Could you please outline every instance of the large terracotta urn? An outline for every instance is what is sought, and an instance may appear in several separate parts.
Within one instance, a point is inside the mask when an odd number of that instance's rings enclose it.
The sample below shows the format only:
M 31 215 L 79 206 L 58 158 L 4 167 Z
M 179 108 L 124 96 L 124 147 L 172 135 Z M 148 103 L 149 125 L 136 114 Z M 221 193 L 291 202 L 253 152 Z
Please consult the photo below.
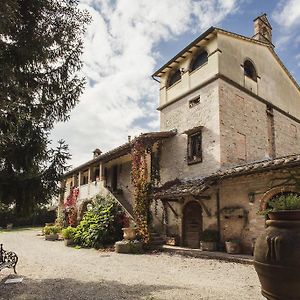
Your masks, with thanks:
M 300 210 L 292 211 L 277 211 L 268 214 L 270 219 L 266 221 L 267 229 L 256 241 L 254 252 L 254 265 L 262 287 L 261 291 L 263 296 L 270 300 L 300 300 Z

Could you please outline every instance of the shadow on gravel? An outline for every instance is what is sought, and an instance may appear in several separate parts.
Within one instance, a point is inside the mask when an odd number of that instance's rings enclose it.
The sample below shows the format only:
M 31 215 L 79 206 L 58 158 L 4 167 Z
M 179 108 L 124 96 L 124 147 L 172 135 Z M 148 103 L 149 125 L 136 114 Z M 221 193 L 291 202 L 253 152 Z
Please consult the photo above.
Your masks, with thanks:
M 41 300 L 80 299 L 114 300 L 125 299 L 127 300 L 138 299 L 152 300 L 157 299 L 151 295 L 154 292 L 166 290 L 178 289 L 178 287 L 173 286 L 155 286 L 139 284 L 140 285 L 127 285 L 114 281 L 84 282 L 68 278 L 62 279 L 32 280 L 24 277 L 23 283 L 11 284 L 4 284 L 4 279 L 0 284 L 0 300 L 8 299 L 12 300 L 16 299 L 29 300 L 37 299 Z

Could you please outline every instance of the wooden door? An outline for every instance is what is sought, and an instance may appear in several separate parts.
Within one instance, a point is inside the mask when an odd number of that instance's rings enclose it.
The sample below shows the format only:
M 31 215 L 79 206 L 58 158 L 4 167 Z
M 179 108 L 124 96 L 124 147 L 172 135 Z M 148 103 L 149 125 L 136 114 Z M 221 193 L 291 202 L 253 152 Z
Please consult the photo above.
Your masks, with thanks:
M 202 208 L 200 204 L 194 201 L 187 203 L 185 207 L 184 206 L 183 223 L 183 234 L 184 246 L 186 246 L 192 248 L 199 248 L 200 246 L 200 239 L 202 231 Z

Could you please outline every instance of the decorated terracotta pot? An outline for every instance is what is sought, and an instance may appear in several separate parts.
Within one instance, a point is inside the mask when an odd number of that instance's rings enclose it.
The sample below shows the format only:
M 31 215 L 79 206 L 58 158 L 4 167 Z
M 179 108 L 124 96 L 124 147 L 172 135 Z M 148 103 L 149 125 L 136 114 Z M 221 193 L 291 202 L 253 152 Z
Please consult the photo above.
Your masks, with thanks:
M 269 214 L 270 220 L 266 220 L 267 229 L 256 241 L 254 253 L 254 263 L 255 269 L 259 277 L 261 283 L 263 296 L 270 300 L 300 300 L 300 211 L 281 211 L 277 212 L 273 212 Z

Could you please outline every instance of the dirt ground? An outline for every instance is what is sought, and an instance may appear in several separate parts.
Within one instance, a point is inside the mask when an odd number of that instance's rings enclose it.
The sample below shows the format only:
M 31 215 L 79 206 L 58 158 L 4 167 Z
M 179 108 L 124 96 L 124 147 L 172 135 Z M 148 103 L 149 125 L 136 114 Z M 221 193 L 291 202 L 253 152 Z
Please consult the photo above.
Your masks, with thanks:
M 4 284 L 5 279 L 12 276 L 13 271 L 6 269 L 0 272 L 0 299 L 73 299 L 103 299 L 107 300 L 120 299 L 173 299 L 192 299 L 261 300 L 265 299 L 260 295 L 259 282 L 253 266 L 195 258 L 190 258 L 162 253 L 137 255 L 117 254 L 113 252 L 102 252 L 92 249 L 78 249 L 65 247 L 62 241 L 53 242 L 44 240 L 42 236 L 37 236 L 39 230 L 27 230 L 6 232 L 0 233 L 0 243 L 4 243 L 4 248 L 16 252 L 20 258 L 17 267 L 18 277 L 24 278 L 22 283 Z

